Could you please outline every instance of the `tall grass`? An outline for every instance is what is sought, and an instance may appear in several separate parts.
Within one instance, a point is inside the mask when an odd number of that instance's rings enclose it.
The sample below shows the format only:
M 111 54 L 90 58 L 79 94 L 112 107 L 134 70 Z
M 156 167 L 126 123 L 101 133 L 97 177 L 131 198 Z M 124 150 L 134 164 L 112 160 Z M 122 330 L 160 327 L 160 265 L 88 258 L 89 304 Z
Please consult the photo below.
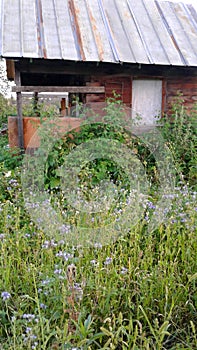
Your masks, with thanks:
M 57 349 L 115 349 L 119 350 L 131 349 L 135 350 L 146 349 L 154 350 L 167 349 L 197 349 L 197 297 L 196 293 L 197 277 L 197 242 L 196 238 L 197 228 L 197 212 L 195 188 L 179 182 L 173 193 L 165 195 L 171 196 L 171 207 L 165 222 L 151 233 L 147 229 L 149 219 L 154 213 L 154 196 L 143 203 L 147 213 L 141 221 L 109 245 L 102 244 L 98 242 L 88 248 L 78 245 L 72 246 L 66 236 L 60 240 L 50 238 L 34 224 L 25 208 L 20 179 L 21 167 L 5 162 L 6 154 L 0 168 L 0 243 L 1 247 L 0 268 L 0 349 L 4 350 Z M 192 164 L 196 165 L 196 155 L 194 146 L 194 155 Z M 73 214 L 73 220 L 77 223 L 76 214 Z M 67 233 L 69 238 L 69 227 Z

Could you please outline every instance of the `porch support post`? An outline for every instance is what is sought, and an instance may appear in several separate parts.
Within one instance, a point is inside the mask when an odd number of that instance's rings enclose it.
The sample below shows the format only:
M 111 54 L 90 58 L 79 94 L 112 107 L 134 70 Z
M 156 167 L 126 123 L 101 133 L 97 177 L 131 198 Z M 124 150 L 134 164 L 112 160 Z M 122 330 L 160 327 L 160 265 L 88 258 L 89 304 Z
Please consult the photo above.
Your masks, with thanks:
M 22 107 L 22 96 L 21 92 L 17 92 L 17 107 L 18 123 L 18 144 L 20 149 L 23 150 L 24 148 L 24 139 L 23 128 L 23 124 Z
M 23 124 L 22 106 L 22 95 L 21 91 L 18 91 L 16 92 L 17 96 L 17 113 L 18 119 L 17 117 L 18 127 L 18 145 L 22 152 L 24 148 L 24 141 Z M 21 83 L 20 71 L 16 69 L 15 72 L 15 82 L 18 87 L 19 85 L 20 87 Z

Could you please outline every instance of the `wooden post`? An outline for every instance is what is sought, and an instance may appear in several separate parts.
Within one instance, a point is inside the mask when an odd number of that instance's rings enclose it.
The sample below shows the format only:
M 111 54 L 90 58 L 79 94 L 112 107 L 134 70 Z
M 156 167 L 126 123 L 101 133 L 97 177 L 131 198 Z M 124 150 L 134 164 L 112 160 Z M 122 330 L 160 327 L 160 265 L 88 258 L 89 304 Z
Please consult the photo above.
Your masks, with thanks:
M 66 116 L 66 100 L 67 99 L 63 98 L 61 100 L 61 116 Z
M 23 124 L 22 107 L 22 96 L 21 92 L 17 92 L 17 106 L 18 122 L 18 144 L 20 149 L 23 150 L 24 148 L 24 139 L 23 128 Z
M 37 117 L 39 116 L 38 105 L 38 92 L 34 92 L 33 104 L 33 108 L 34 112 Z
M 24 147 L 24 142 L 23 125 L 22 107 L 22 95 L 21 91 L 18 91 L 17 94 L 17 107 L 18 125 L 18 145 L 21 150 L 21 153 L 23 153 Z M 20 73 L 17 69 L 15 72 L 15 81 L 17 86 L 20 86 L 21 84 Z

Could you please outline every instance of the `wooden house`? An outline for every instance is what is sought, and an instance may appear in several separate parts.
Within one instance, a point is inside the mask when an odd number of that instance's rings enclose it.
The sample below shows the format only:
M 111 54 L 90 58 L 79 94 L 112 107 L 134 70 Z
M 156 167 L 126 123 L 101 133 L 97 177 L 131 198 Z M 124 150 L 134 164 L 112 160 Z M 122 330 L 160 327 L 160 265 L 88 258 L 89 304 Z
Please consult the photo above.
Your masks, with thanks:
M 120 95 L 125 105 L 132 108 L 131 119 L 137 112 L 141 115 L 143 124 L 155 124 L 155 116 L 169 110 L 173 98 L 180 92 L 188 108 L 192 107 L 197 100 L 197 13 L 192 5 L 181 3 L 176 3 L 160 0 L 22 0 L 15 1 L 9 0 L 1 0 L 0 5 L 0 56 L 7 59 L 7 74 L 9 79 L 14 79 L 16 84 L 14 90 L 17 94 L 18 112 L 18 124 L 19 146 L 24 147 L 22 108 L 21 103 L 22 93 L 28 91 L 36 94 L 40 92 L 49 92 L 68 93 L 70 102 L 74 93 L 78 95 L 79 100 L 96 108 L 115 92 Z

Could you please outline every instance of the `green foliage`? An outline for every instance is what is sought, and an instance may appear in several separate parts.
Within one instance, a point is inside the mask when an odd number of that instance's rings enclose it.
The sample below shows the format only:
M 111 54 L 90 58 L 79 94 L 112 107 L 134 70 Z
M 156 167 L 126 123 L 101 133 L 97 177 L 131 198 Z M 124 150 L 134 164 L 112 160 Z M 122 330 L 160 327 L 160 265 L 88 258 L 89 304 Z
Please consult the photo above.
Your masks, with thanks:
M 6 152 L 7 138 L 3 136 L 2 141 L 0 171 L 0 244 L 1 250 L 0 267 L 0 347 L 4 350 L 36 350 L 75 349 L 91 350 L 106 349 L 123 350 L 130 349 L 164 350 L 197 349 L 197 300 L 196 296 L 197 270 L 197 243 L 196 238 L 197 222 L 196 193 L 186 186 L 175 188 L 173 193 L 169 194 L 171 201 L 169 212 L 168 218 L 151 234 L 147 229 L 148 221 L 144 218 L 134 227 L 109 245 L 96 244 L 88 248 L 84 248 L 79 244 L 74 247 L 67 243 L 71 232 L 68 225 L 66 235 L 61 241 L 45 233 L 33 223 L 25 207 L 20 180 L 20 167 L 9 163 L 9 156 Z M 107 140 L 111 138 L 130 148 L 150 174 L 150 179 L 153 183 L 157 182 L 157 169 L 154 158 L 142 142 L 125 132 L 124 126 L 120 129 L 118 119 L 111 127 L 110 118 L 114 118 L 114 107 L 110 103 L 106 124 L 97 123 L 83 126 L 80 132 L 73 132 L 58 141 L 48 157 L 45 169 L 45 185 L 50 194 L 51 204 L 61 192 L 58 170 L 64 162 L 65 156 L 82 143 L 102 138 Z M 84 165 L 81 170 L 81 187 L 84 186 L 87 197 L 99 183 L 107 178 L 126 190 L 128 183 L 127 175 L 110 160 L 102 157 Z M 177 164 L 183 173 L 188 169 L 192 169 L 192 160 L 195 166 L 196 156 L 192 144 L 186 150 L 191 156 L 190 163 L 186 162 L 182 164 L 180 156 L 181 146 L 174 134 L 180 124 L 169 124 L 164 120 L 163 132 L 167 143 L 173 152 L 177 152 Z M 154 210 L 153 202 L 158 197 L 156 191 L 145 211 L 148 219 Z M 68 276 L 68 269 L 71 264 L 75 265 L 77 271 L 72 285 Z M 72 211 L 72 223 L 78 225 L 77 212 Z M 180 131 L 184 138 L 188 128 L 182 125 Z M 118 220 L 117 208 L 113 208 L 113 218 Z M 117 116 L 123 106 L 119 102 Z M 176 127 L 170 135 L 168 130 Z M 190 180 L 195 181 L 190 172 Z
M 121 144 L 126 146 L 140 161 L 142 163 L 147 175 L 152 182 L 156 187 L 156 182 L 158 177 L 156 164 L 153 155 L 140 138 L 133 136 L 130 132 L 126 130 L 126 121 L 124 121 L 124 106 L 121 100 L 117 100 L 118 96 L 116 94 L 115 97 L 107 99 L 107 105 L 104 109 L 105 112 L 104 121 L 91 124 L 91 117 L 89 123 L 81 126 L 79 131 L 72 130 L 57 142 L 50 153 L 46 164 L 45 181 L 45 185 L 47 189 L 51 189 L 58 188 L 60 181 L 60 176 L 57 169 L 63 164 L 67 155 L 78 146 L 91 140 L 101 139 L 101 144 L 100 157 L 85 164 L 81 170 L 79 177 L 82 185 L 82 183 L 86 186 L 84 187 L 91 189 L 101 181 L 107 179 L 113 182 L 117 185 L 121 183 L 124 188 L 128 190 L 128 178 L 123 169 L 118 166 L 117 162 L 110 159 L 106 158 L 106 152 L 104 152 L 104 158 L 102 158 L 102 140 L 115 140 Z M 84 109 L 79 116 L 84 116 Z M 135 120 L 133 124 L 138 123 Z
M 197 180 L 197 104 L 189 113 L 184 105 L 184 101 L 180 95 L 178 95 L 172 107 L 172 114 L 170 117 L 167 115 L 161 118 L 158 122 L 162 124 L 161 131 L 165 139 L 166 139 L 167 145 L 172 153 L 176 163 L 177 171 L 182 174 L 183 179 L 193 185 L 195 185 Z
M 45 118 L 55 118 L 56 115 L 57 117 L 59 113 L 58 106 L 54 103 L 45 102 L 39 99 L 37 103 L 34 98 L 32 98 L 23 102 L 23 116 L 27 116 L 31 117 L 32 116 L 36 116 L 40 117 L 41 121 Z
M 0 128 L 7 125 L 7 116 L 12 115 L 16 113 L 16 106 L 13 101 L 14 100 L 9 100 L 4 97 L 4 96 L 0 94 Z

